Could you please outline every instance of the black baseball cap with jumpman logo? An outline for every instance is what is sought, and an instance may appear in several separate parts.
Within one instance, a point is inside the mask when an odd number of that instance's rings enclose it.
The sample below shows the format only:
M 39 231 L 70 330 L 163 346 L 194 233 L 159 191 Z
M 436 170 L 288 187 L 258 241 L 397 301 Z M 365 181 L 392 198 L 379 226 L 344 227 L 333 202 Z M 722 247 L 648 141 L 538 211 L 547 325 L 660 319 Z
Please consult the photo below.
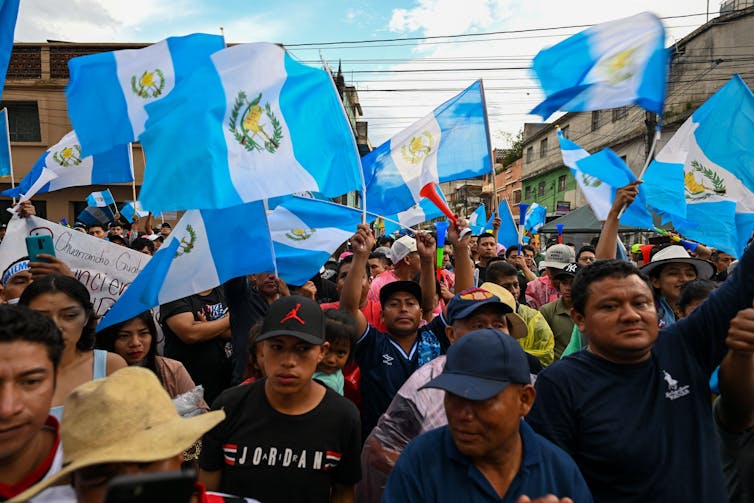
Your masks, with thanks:
M 320 307 L 315 301 L 299 295 L 292 295 L 280 298 L 271 304 L 270 308 L 263 321 L 262 331 L 257 341 L 262 341 L 276 336 L 287 335 L 293 336 L 312 344 L 320 345 L 325 343 L 324 315 Z

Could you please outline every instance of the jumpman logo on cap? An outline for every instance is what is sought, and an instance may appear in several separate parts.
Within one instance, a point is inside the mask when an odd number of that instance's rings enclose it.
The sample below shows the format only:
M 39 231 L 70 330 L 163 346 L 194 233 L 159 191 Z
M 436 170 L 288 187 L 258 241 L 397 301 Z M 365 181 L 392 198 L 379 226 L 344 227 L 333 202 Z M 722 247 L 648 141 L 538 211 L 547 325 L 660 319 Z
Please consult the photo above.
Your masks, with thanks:
M 304 320 L 298 316 L 298 312 L 301 306 L 298 302 L 295 307 L 288 312 L 280 321 L 281 324 L 289 320 L 295 320 L 304 325 L 307 323 Z

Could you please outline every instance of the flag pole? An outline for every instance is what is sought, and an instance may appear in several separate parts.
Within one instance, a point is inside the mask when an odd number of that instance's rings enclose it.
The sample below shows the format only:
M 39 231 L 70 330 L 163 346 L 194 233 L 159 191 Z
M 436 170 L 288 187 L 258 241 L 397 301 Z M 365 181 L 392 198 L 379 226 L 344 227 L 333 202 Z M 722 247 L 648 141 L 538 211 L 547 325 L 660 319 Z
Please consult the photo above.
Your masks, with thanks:
M 359 158 L 359 172 L 361 180 L 361 198 L 362 224 L 366 223 L 367 210 L 366 203 L 366 184 L 362 166 L 361 165 L 361 157 L 356 144 L 355 137 L 352 143 L 357 160 Z M 331 72 L 329 67 L 320 50 L 320 59 L 323 66 L 329 77 L 330 82 L 337 96 L 339 96 L 339 94 Z M 340 109 L 346 122 L 350 123 L 348 116 L 345 111 L 343 105 L 342 100 L 339 99 Z
M 128 150 L 129 156 L 129 161 L 132 173 L 132 193 L 134 205 L 134 209 L 136 209 L 136 197 L 135 176 L 135 172 L 133 158 L 133 143 L 129 142 L 129 146 Z
M 11 182 L 11 189 L 15 188 L 15 183 L 11 149 L 9 129 L 9 123 L 8 119 L 7 106 L 2 112 L 5 116 L 5 130 L 7 142 L 8 151 L 9 167 Z M 12 199 L 13 206 L 17 205 L 16 204 L 16 198 L 15 195 Z
M 483 112 L 488 152 L 490 159 L 492 184 L 493 196 L 492 194 L 493 209 L 492 214 L 497 217 L 499 217 L 496 181 L 495 164 L 495 160 L 492 148 L 488 115 L 486 104 L 486 100 L 483 81 L 480 77 L 479 82 Z

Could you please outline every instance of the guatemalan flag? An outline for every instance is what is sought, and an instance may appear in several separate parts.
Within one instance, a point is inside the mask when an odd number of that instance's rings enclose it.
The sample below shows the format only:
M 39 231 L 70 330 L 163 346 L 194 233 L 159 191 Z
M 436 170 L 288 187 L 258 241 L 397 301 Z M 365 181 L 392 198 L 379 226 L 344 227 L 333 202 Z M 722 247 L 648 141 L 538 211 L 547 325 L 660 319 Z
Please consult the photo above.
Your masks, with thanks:
M 618 189 L 636 180 L 636 176 L 621 158 L 610 149 L 604 149 L 600 152 L 588 156 L 576 161 L 577 169 L 589 177 L 593 184 L 599 182 L 610 186 L 610 205 L 612 205 Z M 633 203 L 627 207 L 620 218 L 621 224 L 650 230 L 654 228 L 653 218 L 648 210 L 645 190 L 639 185 L 639 191 Z
M 362 220 L 362 213 L 358 210 L 326 201 L 297 197 L 292 197 L 276 207 L 267 217 L 273 242 L 278 274 L 285 282 L 294 285 L 302 285 L 313 277 L 336 249 L 351 237 Z M 372 221 L 376 217 L 368 217 L 368 221 Z
M 131 182 L 134 178 L 130 144 L 119 145 L 106 152 L 92 156 L 84 157 L 76 134 L 72 131 L 65 135 L 58 143 L 47 150 L 37 161 L 30 171 L 15 188 L 5 190 L 1 194 L 8 197 L 18 197 L 22 195 L 25 200 L 35 195 L 75 186 L 102 185 Z
M 475 209 L 469 217 L 468 223 L 471 230 L 474 235 L 478 235 L 484 232 L 487 222 L 486 208 L 484 204 L 482 204 Z
M 503 200 L 499 203 L 498 212 L 499 217 L 501 220 L 501 225 L 498 231 L 498 242 L 507 247 L 517 244 L 519 240 L 519 235 L 517 227 L 509 205 L 507 200 Z
M 19 8 L 20 0 L 0 0 L 0 95 L 2 95 L 9 63 L 13 47 L 14 32 Z
M 384 227 L 385 234 L 389 235 L 404 228 L 409 227 L 443 216 L 442 211 L 432 202 L 428 199 L 422 197 L 421 201 L 410 208 L 394 215 L 385 216 Z M 444 201 L 444 196 L 440 196 L 442 197 Z
M 129 222 L 133 221 L 134 216 L 138 216 L 139 218 L 148 216 L 148 212 L 144 211 L 139 200 L 135 201 L 126 201 L 119 213 Z
M 168 238 L 105 316 L 98 326 L 97 331 L 130 318 L 153 307 L 216 287 L 230 279 L 249 274 L 274 271 L 274 256 L 264 208 L 260 201 L 220 210 L 188 210 L 176 225 Z
M 647 110 L 662 115 L 668 70 L 668 56 L 665 46 L 665 32 L 661 20 L 651 13 L 645 12 L 629 17 L 593 26 L 549 48 L 540 51 L 533 60 L 533 69 L 546 96 L 545 100 L 534 108 L 530 113 L 541 116 L 545 120 L 556 111 L 585 111 L 618 107 L 623 105 L 636 104 Z
M 354 136 L 329 73 L 294 61 L 281 47 L 267 42 L 234 46 L 212 54 L 210 63 L 199 68 L 168 96 L 147 106 L 149 117 L 145 132 L 139 137 L 145 149 L 147 163 L 140 198 L 145 209 L 155 212 L 191 208 L 220 208 L 256 200 L 305 191 L 318 192 L 328 197 L 339 196 L 362 186 L 359 158 Z M 175 180 L 180 180 L 180 190 L 176 190 Z
M 490 155 L 481 81 L 477 81 L 465 90 L 366 155 L 362 160 L 362 164 L 367 191 L 366 202 L 368 211 L 381 215 L 391 215 L 403 211 L 420 202 L 422 189 L 432 183 L 477 177 L 491 172 Z
M 578 167 L 577 162 L 584 158 L 589 157 L 589 153 L 574 142 L 570 140 L 563 135 L 562 131 L 558 130 L 557 134 L 560 145 L 563 161 L 566 166 L 570 168 L 571 173 L 574 177 L 598 220 L 605 221 L 612 206 L 612 187 L 604 183 L 600 180 L 584 173 Z
M 94 54 L 71 59 L 68 63 L 70 78 L 66 92 L 69 117 L 80 140 L 83 154 L 90 155 L 111 150 L 115 146 L 135 141 L 143 131 L 147 118 L 146 105 L 165 97 L 211 55 L 225 46 L 221 35 L 194 34 L 183 37 L 172 37 L 142 49 L 134 49 Z
M 754 228 L 754 96 L 740 76 L 736 75 L 688 118 L 649 166 L 645 178 L 649 205 L 659 210 L 672 221 L 676 230 L 689 239 L 717 248 L 739 258 Z M 673 179 L 672 187 L 676 193 L 675 197 L 666 186 Z M 681 208 L 685 202 L 685 216 Z M 685 201 L 678 202 L 682 196 Z

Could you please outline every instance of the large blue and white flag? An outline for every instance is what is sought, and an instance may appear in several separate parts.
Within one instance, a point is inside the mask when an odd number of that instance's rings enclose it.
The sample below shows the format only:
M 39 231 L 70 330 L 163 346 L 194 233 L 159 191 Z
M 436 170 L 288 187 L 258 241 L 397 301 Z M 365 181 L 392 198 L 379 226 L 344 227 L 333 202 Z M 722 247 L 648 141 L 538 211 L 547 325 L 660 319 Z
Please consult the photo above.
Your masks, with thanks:
M 26 199 L 36 194 L 54 191 L 73 186 L 102 185 L 130 182 L 134 180 L 130 144 L 119 145 L 108 152 L 83 158 L 81 146 L 74 131 L 70 132 L 41 156 L 30 171 L 15 188 L 5 190 L 1 194 L 8 197 L 18 197 L 23 194 Z
M 490 155 L 481 81 L 477 81 L 465 90 L 369 153 L 361 159 L 367 191 L 366 201 L 368 211 L 383 215 L 391 215 L 407 209 L 420 201 L 422 188 L 430 184 L 480 176 L 491 172 Z
M 754 95 L 739 76 L 735 75 L 687 119 L 648 168 L 647 175 L 653 177 L 653 191 L 663 180 L 676 180 L 673 187 L 677 193 L 683 188 L 685 200 L 685 215 L 675 207 L 667 209 L 668 201 L 677 201 L 678 195 L 659 201 L 654 197 L 648 200 L 650 205 L 664 211 L 673 223 L 676 230 L 687 238 L 724 251 L 739 258 L 754 228 Z M 724 228 L 735 232 L 719 232 Z M 682 179 L 683 186 L 677 182 Z
M 384 231 L 387 236 L 404 228 L 409 227 L 443 216 L 442 211 L 433 203 L 429 199 L 423 198 L 417 204 L 406 210 L 393 215 L 385 216 L 384 225 Z
M 14 34 L 20 0 L 0 0 L 0 96 L 2 95 L 7 73 L 9 63 L 13 47 Z
M 606 149 L 576 161 L 577 169 L 593 179 L 593 184 L 598 182 L 608 185 L 610 189 L 610 206 L 615 199 L 618 189 L 636 180 L 636 176 L 620 157 L 610 149 Z M 646 195 L 640 185 L 639 190 L 633 203 L 626 208 L 620 219 L 620 224 L 646 229 L 654 229 L 652 214 L 647 209 Z
M 7 108 L 3 108 L 0 112 L 0 177 L 8 176 L 11 175 L 12 168 L 12 164 L 8 121 Z
M 574 177 L 598 220 L 605 221 L 612 206 L 612 188 L 597 178 L 587 175 L 579 170 L 576 162 L 589 156 L 590 154 L 574 142 L 563 136 L 562 132 L 558 130 L 558 135 L 563 161 L 566 166 L 570 168 L 571 172 Z
M 153 307 L 216 287 L 230 279 L 249 274 L 274 271 L 274 256 L 264 208 L 260 201 L 220 210 L 190 210 L 185 213 L 164 243 L 98 325 L 98 330 L 130 318 Z
M 610 108 L 633 104 L 661 115 L 663 110 L 668 69 L 668 56 L 665 46 L 665 32 L 661 20 L 651 13 L 645 12 L 630 17 L 595 25 L 549 48 L 540 51 L 533 60 L 533 69 L 546 96 L 545 100 L 534 108 L 530 113 L 539 115 L 545 120 L 556 111 L 585 111 Z
M 68 63 L 70 78 L 66 92 L 69 117 L 81 142 L 82 154 L 89 155 L 109 151 L 115 146 L 135 141 L 143 131 L 147 118 L 146 105 L 165 97 L 200 65 L 208 61 L 210 55 L 224 47 L 224 40 L 220 35 L 194 34 L 181 37 L 172 37 L 142 49 L 133 49 L 94 54 L 71 59 Z M 189 119 L 183 126 L 188 127 L 193 125 Z
M 362 186 L 359 157 L 353 133 L 330 75 L 324 71 L 295 62 L 279 45 L 265 43 L 235 45 L 211 55 L 211 64 L 199 68 L 167 97 L 147 106 L 149 119 L 140 140 L 145 150 L 147 162 L 140 199 L 145 209 L 155 212 L 191 208 L 220 208 L 256 200 L 305 191 L 319 192 L 328 197 L 339 196 Z M 181 180 L 180 190 L 175 190 L 175 180 Z
M 287 283 L 294 285 L 302 285 L 313 277 L 336 249 L 351 237 L 362 220 L 362 213 L 358 210 L 326 201 L 297 197 L 293 197 L 278 205 L 267 217 L 273 242 L 278 275 Z M 373 215 L 368 221 L 375 220 Z
M 524 221 L 524 229 L 529 235 L 537 234 L 546 221 L 547 208 L 536 203 L 533 203 L 526 209 Z

